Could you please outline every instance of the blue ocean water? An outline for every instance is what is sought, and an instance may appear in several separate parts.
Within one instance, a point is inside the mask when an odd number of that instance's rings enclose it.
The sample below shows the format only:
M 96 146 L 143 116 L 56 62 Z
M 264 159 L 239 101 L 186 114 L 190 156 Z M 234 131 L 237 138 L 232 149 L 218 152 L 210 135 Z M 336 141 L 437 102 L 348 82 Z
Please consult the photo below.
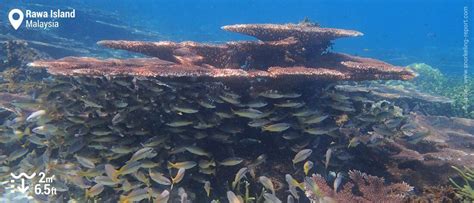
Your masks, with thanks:
M 354 1 L 347 0 L 331 1 L 257 1 L 253 0 L 235 1 L 206 1 L 202 0 L 194 1 L 176 1 L 170 4 L 169 1 L 113 1 L 114 6 L 110 8 L 111 1 L 96 2 L 95 6 L 105 9 L 112 9 L 131 20 L 144 22 L 144 24 L 175 39 L 203 41 L 223 41 L 244 38 L 237 34 L 223 32 L 219 29 L 222 25 L 244 23 L 278 23 L 297 22 L 306 17 L 319 23 L 323 26 L 358 30 L 366 35 L 355 39 L 342 39 L 337 41 L 335 49 L 349 53 L 378 58 L 397 65 L 406 65 L 416 62 L 424 62 L 432 65 L 444 71 L 457 73 L 462 72 L 463 22 L 463 7 L 467 6 L 472 9 L 473 2 L 468 0 L 464 1 L 438 1 L 418 0 L 412 1 L 404 0 L 374 1 L 370 0 Z

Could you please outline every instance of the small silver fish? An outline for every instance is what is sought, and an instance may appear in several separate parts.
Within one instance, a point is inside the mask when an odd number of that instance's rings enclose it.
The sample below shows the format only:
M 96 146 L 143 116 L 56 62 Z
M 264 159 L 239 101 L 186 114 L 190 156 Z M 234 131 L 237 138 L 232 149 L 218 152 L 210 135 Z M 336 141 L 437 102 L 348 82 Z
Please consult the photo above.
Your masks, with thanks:
M 138 161 L 142 159 L 149 158 L 155 157 L 153 156 L 157 154 L 153 152 L 153 148 L 148 147 L 144 147 L 133 154 L 129 161 L 129 162 Z
M 83 166 L 87 168 L 95 168 L 95 165 L 93 161 L 87 158 L 80 156 L 76 154 L 75 156 L 74 156 L 79 163 Z
M 244 203 L 243 199 L 242 198 L 242 197 L 234 195 L 236 194 L 231 191 L 228 191 L 227 194 L 227 198 L 229 202 L 230 203 Z
M 9 163 L 10 162 L 11 162 L 16 160 L 21 157 L 22 157 L 29 152 L 28 149 L 24 148 L 22 148 L 12 152 L 8 157 L 7 159 Z
M 85 193 L 86 197 L 94 197 L 98 195 L 104 190 L 104 186 L 101 184 L 97 184 L 91 187 L 92 188 L 87 189 Z
M 175 177 L 172 177 L 172 183 L 175 184 L 179 183 L 184 177 L 185 171 L 187 169 L 181 168 L 180 168 L 177 173 Z
M 268 177 L 264 176 L 260 176 L 258 179 L 261 184 L 267 189 L 270 190 L 272 194 L 275 194 L 275 191 L 274 186 L 272 182 Z
M 171 185 L 172 183 L 170 179 L 166 177 L 161 173 L 150 170 L 149 171 L 149 175 L 152 180 L 159 184 L 164 185 Z
M 165 190 L 153 201 L 156 203 L 168 203 L 169 198 L 170 194 L 171 193 L 167 190 Z
M 283 202 L 279 199 L 273 194 L 268 193 L 264 193 L 263 196 L 265 200 L 265 203 L 281 203 Z
M 39 110 L 37 111 L 36 111 L 29 115 L 26 119 L 27 122 L 33 122 L 31 121 L 36 120 L 41 117 L 45 115 L 46 115 L 46 111 L 44 110 Z
M 203 149 L 196 146 L 189 146 L 185 147 L 186 150 L 191 153 L 202 156 L 211 157 L 210 153 L 207 152 Z
M 232 188 L 234 188 L 235 189 L 237 185 L 244 176 L 245 178 L 245 174 L 249 172 L 249 169 L 245 167 L 243 168 L 241 168 L 236 174 L 233 182 L 232 183 Z
M 239 157 L 232 157 L 228 158 L 223 160 L 224 161 L 219 162 L 219 165 L 226 166 L 234 166 L 239 164 L 243 162 L 244 159 L 243 159 Z
M 326 158 L 325 167 L 327 169 L 329 165 L 330 160 L 332 155 L 332 148 L 328 148 L 328 149 L 325 154 Z
M 287 123 L 276 123 L 278 124 L 273 124 L 265 126 L 261 129 L 264 131 L 275 132 L 281 132 L 286 130 L 290 128 L 291 125 Z
M 302 149 L 304 150 L 300 150 L 294 157 L 292 161 L 294 165 L 295 164 L 305 160 L 312 154 L 312 150 L 310 149 Z
M 209 181 L 205 181 L 204 184 L 204 189 L 208 197 L 210 197 L 211 187 L 211 183 Z

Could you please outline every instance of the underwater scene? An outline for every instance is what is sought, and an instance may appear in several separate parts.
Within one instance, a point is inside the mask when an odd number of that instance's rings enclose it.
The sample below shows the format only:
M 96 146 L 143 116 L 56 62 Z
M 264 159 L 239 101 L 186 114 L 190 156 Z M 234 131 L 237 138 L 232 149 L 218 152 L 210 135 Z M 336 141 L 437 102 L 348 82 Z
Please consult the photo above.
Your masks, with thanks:
M 470 39 L 472 1 L 391 0 L 387 1 L 311 0 L 292 1 L 274 0 L 199 0 L 159 1 L 143 0 L 102 0 L 28 1 L 0 0 L 0 202 L 55 202 L 258 203 L 317 203 L 474 202 L 474 86 Z

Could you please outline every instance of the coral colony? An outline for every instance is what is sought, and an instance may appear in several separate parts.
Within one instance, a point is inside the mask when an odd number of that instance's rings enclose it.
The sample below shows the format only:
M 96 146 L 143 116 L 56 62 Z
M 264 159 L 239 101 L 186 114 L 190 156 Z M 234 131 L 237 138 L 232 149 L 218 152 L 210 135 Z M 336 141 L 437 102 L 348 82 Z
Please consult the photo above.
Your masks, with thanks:
M 416 132 L 415 126 L 403 110 L 389 101 L 375 99 L 369 92 L 360 88 L 354 91 L 344 82 L 370 80 L 410 80 L 415 76 L 412 71 L 373 59 L 358 57 L 330 51 L 331 41 L 338 38 L 362 36 L 358 31 L 325 28 L 305 22 L 298 24 L 248 24 L 224 26 L 224 30 L 254 36 L 259 41 L 242 41 L 213 44 L 190 42 L 99 41 L 100 46 L 142 54 L 149 57 L 121 59 L 101 59 L 85 57 L 69 57 L 57 60 L 40 60 L 29 63 L 31 67 L 47 70 L 52 76 L 44 93 L 38 96 L 36 110 L 27 114 L 27 118 L 14 124 L 17 137 L 28 134 L 11 145 L 25 144 L 7 157 L 12 171 L 31 172 L 41 170 L 57 177 L 58 196 L 50 197 L 34 196 L 39 199 L 66 199 L 132 202 L 147 199 L 157 202 L 218 202 L 278 202 L 282 200 L 293 202 L 303 199 L 315 202 L 369 202 L 373 201 L 400 202 L 413 189 L 406 183 L 386 184 L 384 179 L 353 170 L 348 172 L 342 167 L 356 158 L 348 152 L 359 144 L 374 148 L 392 139 L 401 138 L 415 142 L 424 135 Z M 15 106 L 32 107 L 20 101 Z

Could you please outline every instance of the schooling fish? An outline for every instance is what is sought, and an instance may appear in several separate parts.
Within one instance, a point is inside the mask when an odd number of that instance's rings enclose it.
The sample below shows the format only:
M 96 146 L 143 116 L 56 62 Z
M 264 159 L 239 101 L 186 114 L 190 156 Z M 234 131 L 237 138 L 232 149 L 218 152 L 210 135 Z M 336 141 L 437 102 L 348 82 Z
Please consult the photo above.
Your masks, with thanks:
M 313 178 L 311 177 L 305 177 L 304 182 L 304 188 L 308 191 L 314 194 L 318 197 L 322 197 L 324 196 L 322 192 L 319 187 L 313 179 L 315 175 L 313 173 Z
M 245 174 L 249 172 L 249 169 L 245 167 L 243 168 L 241 168 L 236 174 L 233 182 L 232 183 L 232 188 L 235 189 L 237 185 L 244 176 L 245 178 Z
M 143 148 L 134 153 L 130 159 L 129 162 L 138 161 L 142 159 L 149 158 L 151 158 L 155 156 L 156 154 L 153 150 L 153 148 L 148 147 L 144 147 L 146 148 Z
M 243 199 L 242 198 L 242 197 L 234 195 L 236 194 L 231 191 L 228 191 L 227 194 L 227 198 L 229 202 L 230 203 L 244 203 Z
M 86 189 L 85 194 L 86 197 L 90 198 L 94 197 L 98 195 L 104 190 L 104 186 L 101 184 L 97 184 L 88 189 Z
M 220 98 L 224 101 L 228 103 L 236 105 L 240 105 L 240 99 L 239 101 L 240 96 L 232 93 L 226 93 L 222 95 L 219 95 L 219 99 Z
M 46 115 L 46 111 L 44 110 L 40 110 L 36 111 L 29 115 L 26 119 L 26 121 L 30 122 L 34 120 L 36 120 L 45 115 Z
M 312 161 L 306 161 L 303 167 L 305 175 L 308 175 L 309 171 L 313 168 L 314 164 Z
M 128 154 L 134 151 L 136 149 L 131 147 L 125 146 L 112 146 L 112 148 L 110 150 L 115 153 L 120 154 Z
M 110 178 L 107 176 L 97 176 L 94 178 L 94 182 L 96 182 L 96 183 L 108 186 L 114 186 L 118 184 L 119 182 L 114 181 Z
M 190 169 L 196 166 L 197 164 L 196 162 L 192 161 L 186 161 L 182 162 L 175 162 L 177 163 L 168 162 L 168 168 L 172 168 L 179 169 L 183 168 L 186 169 Z
M 207 167 L 209 168 L 199 168 L 199 172 L 203 174 L 210 175 L 215 175 L 216 171 L 216 169 L 211 167 Z
M 308 128 L 304 129 L 304 133 L 305 132 L 312 135 L 324 135 L 329 133 L 335 130 L 337 130 L 337 128 L 321 128 L 315 127 L 317 128 Z
M 74 156 L 79 163 L 83 166 L 87 168 L 95 168 L 95 165 L 93 161 L 87 158 L 77 155 Z
M 272 203 L 282 203 L 282 201 L 278 199 L 275 195 L 276 194 L 264 193 L 263 196 L 265 200 L 265 202 Z
M 165 190 L 161 193 L 160 194 L 157 198 L 156 196 L 156 199 L 153 201 L 156 203 L 168 203 L 169 198 L 170 194 L 171 193 L 167 190 Z
M 312 110 L 305 108 L 304 109 L 296 111 L 296 112 L 292 114 L 293 116 L 300 117 L 304 117 L 313 115 L 317 113 L 317 111 Z
M 268 177 L 264 176 L 260 176 L 258 179 L 259 181 L 264 187 L 272 192 L 272 194 L 275 194 L 275 191 L 274 186 L 272 182 Z
M 248 123 L 248 126 L 253 127 L 261 127 L 270 123 L 271 121 L 264 119 L 256 119 L 258 120 L 253 120 Z
M 209 157 L 211 157 L 210 153 L 207 152 L 203 149 L 196 146 L 189 146 L 185 147 L 186 150 L 187 151 L 196 155 L 204 156 Z
M 300 151 L 294 156 L 294 157 L 292 161 L 293 163 L 293 165 L 300 162 L 305 160 L 312 154 L 312 150 L 310 149 L 304 149 Z
M 189 107 L 185 107 L 176 106 L 172 107 L 173 109 L 174 110 L 182 113 L 191 114 L 199 112 L 199 111 L 200 110 Z
M 138 202 L 143 200 L 147 198 L 149 198 L 148 189 L 146 188 L 140 188 L 134 190 L 127 195 L 125 196 L 121 196 L 119 203 L 125 203 Z
M 14 151 L 9 155 L 7 159 L 9 163 L 10 162 L 15 161 L 17 159 L 24 156 L 24 155 L 28 153 L 28 149 L 24 148 L 20 148 L 22 149 L 19 149 L 15 151 Z
M 233 113 L 241 117 L 253 119 L 260 118 L 261 118 L 263 114 L 264 116 L 263 112 L 260 111 L 255 109 L 249 108 L 248 109 L 232 110 Z
M 39 134 L 42 135 L 51 135 L 55 134 L 59 132 L 59 128 L 56 127 L 52 125 L 48 124 L 40 126 L 39 126 L 32 129 L 33 133 Z
M 132 161 L 134 162 L 129 162 L 125 165 L 120 168 L 119 170 L 115 170 L 114 167 L 109 164 L 106 164 L 105 167 L 106 173 L 112 180 L 116 182 L 118 181 L 117 177 L 121 175 L 123 175 L 130 174 L 136 172 L 140 167 L 141 169 L 141 164 L 140 162 Z
M 292 195 L 291 194 L 287 196 L 287 203 L 295 203 L 295 201 Z
M 216 166 L 216 164 L 214 160 L 200 160 L 199 163 L 199 167 L 203 169 L 204 169 L 208 168 L 212 166 Z
M 219 162 L 219 165 L 226 166 L 234 166 L 239 164 L 243 162 L 244 159 L 243 159 L 239 157 L 232 157 L 228 158 L 223 160 L 224 161 Z
M 296 189 L 297 187 L 299 188 L 303 188 L 303 186 L 294 179 L 290 174 L 286 174 L 285 177 L 285 179 L 289 186 L 288 185 L 290 193 L 297 199 L 299 199 L 299 197 L 298 193 Z
M 177 173 L 175 177 L 172 177 L 172 183 L 173 185 L 178 183 L 183 179 L 185 172 L 186 169 L 182 168 L 180 168 Z
M 172 183 L 170 179 L 166 177 L 161 173 L 150 170 L 149 169 L 149 174 L 151 179 L 157 183 L 163 185 L 171 185 Z
M 288 100 L 286 101 L 281 103 L 275 104 L 274 105 L 274 106 L 282 108 L 297 108 L 301 107 L 305 105 L 305 102 L 299 102 Z
M 275 99 L 284 98 L 285 95 L 279 93 L 278 91 L 274 90 L 269 90 L 262 92 L 258 95 L 266 98 Z
M 193 123 L 192 121 L 180 120 L 182 121 L 175 121 L 167 123 L 166 124 L 167 126 L 174 127 L 182 127 L 190 125 L 194 124 Z
M 203 99 L 204 100 L 198 100 L 197 103 L 203 107 L 209 109 L 213 109 L 217 107 L 209 101 L 207 101 Z
M 328 118 L 328 115 L 314 115 L 304 119 L 303 123 L 308 124 L 315 124 L 319 123 L 323 121 L 327 118 Z
M 278 123 L 276 124 L 268 125 L 263 127 L 262 129 L 263 131 L 276 132 L 281 132 L 286 130 L 290 128 L 291 125 L 287 123 Z
M 246 104 L 247 107 L 254 108 L 260 108 L 265 107 L 268 103 L 262 100 L 254 100 L 256 101 L 252 101 Z
M 204 184 L 204 189 L 208 197 L 210 197 L 211 187 L 211 183 L 209 181 L 205 181 Z
M 332 149 L 331 148 L 327 148 L 329 149 L 327 150 L 325 155 L 326 157 L 325 167 L 326 169 L 328 168 L 332 153 Z

